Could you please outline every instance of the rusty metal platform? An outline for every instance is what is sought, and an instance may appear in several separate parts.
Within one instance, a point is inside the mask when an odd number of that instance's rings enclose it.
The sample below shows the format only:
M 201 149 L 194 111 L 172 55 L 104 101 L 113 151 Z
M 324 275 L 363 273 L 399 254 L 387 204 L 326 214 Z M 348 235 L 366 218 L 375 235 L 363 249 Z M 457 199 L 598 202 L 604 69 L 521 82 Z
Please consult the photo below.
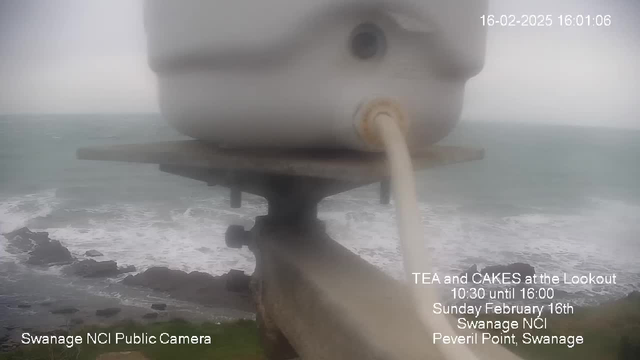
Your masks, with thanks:
M 249 232 L 238 226 L 230 226 L 225 240 L 230 247 L 248 246 L 257 258 L 251 285 L 256 305 L 258 323 L 266 355 L 269 360 L 284 360 L 299 357 L 305 360 L 341 360 L 364 359 L 391 360 L 426 360 L 444 359 L 431 340 L 432 333 L 419 322 L 407 284 L 396 281 L 331 239 L 324 230 L 324 224 L 317 219 L 317 205 L 325 197 L 367 184 L 382 181 L 381 199 L 388 198 L 388 168 L 385 155 L 344 151 L 310 151 L 240 150 L 222 149 L 210 144 L 194 140 L 145 144 L 104 146 L 79 149 L 77 155 L 79 159 L 159 164 L 162 171 L 231 188 L 231 207 L 240 207 L 240 192 L 249 192 L 265 197 L 269 205 L 268 214 L 257 218 L 254 226 Z M 434 146 L 413 155 L 414 169 L 419 170 L 480 159 L 484 156 L 483 150 L 446 146 Z M 484 347 L 477 350 L 481 359 L 514 359 L 502 356 L 504 351 Z
M 245 150 L 222 149 L 214 145 L 195 140 L 163 142 L 144 144 L 118 145 L 82 148 L 77 151 L 78 159 L 174 165 L 184 167 L 260 172 L 262 173 L 295 176 L 303 176 L 354 182 L 374 182 L 389 175 L 385 155 L 381 153 L 368 153 L 338 150 L 334 151 L 318 150 L 295 151 L 255 149 Z M 484 150 L 451 146 L 435 146 L 413 154 L 413 163 L 416 170 L 481 159 L 484 155 Z

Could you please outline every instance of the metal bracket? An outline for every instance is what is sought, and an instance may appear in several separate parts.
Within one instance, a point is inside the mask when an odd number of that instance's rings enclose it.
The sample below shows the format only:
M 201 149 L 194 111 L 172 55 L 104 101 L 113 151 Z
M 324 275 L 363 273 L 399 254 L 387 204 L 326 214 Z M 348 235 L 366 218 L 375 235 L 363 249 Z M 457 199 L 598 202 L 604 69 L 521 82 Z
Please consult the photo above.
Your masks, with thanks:
M 389 173 L 384 155 L 357 153 L 346 151 L 307 151 L 299 152 L 236 150 L 224 150 L 200 141 L 173 142 L 78 149 L 80 159 L 119 161 L 160 164 L 160 171 L 231 188 L 231 206 L 240 206 L 242 191 L 265 197 L 268 202 L 268 215 L 256 219 L 255 226 L 248 232 L 237 226 L 230 226 L 224 240 L 231 247 L 249 246 L 256 256 L 256 267 L 251 284 L 256 301 L 258 322 L 267 356 L 272 360 L 287 360 L 298 355 L 305 360 L 379 359 L 392 360 L 444 359 L 431 342 L 429 332 L 419 321 L 406 285 L 393 279 L 331 239 L 317 218 L 317 205 L 325 197 L 376 182 L 381 182 L 380 199 L 382 203 L 390 203 Z M 483 158 L 483 151 L 454 147 L 433 147 L 414 155 L 414 168 L 422 169 Z

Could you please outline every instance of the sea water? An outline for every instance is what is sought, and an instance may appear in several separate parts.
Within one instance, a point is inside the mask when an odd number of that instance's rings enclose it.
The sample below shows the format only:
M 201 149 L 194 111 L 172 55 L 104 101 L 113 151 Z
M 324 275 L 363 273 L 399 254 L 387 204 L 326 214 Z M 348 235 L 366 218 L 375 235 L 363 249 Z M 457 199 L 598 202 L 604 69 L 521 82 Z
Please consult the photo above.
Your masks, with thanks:
M 456 274 L 473 264 L 480 266 L 524 262 L 531 264 L 537 271 L 560 275 L 564 272 L 579 276 L 594 273 L 616 273 L 618 286 L 585 285 L 566 287 L 575 299 L 590 302 L 624 295 L 640 287 L 640 130 L 468 122 L 463 122 L 445 142 L 454 144 L 485 147 L 485 160 L 429 170 L 418 175 L 417 182 L 425 234 L 438 273 Z M 51 238 L 60 240 L 76 257 L 93 248 L 122 265 L 135 265 L 140 271 L 152 266 L 167 266 L 174 269 L 222 274 L 232 268 L 253 272 L 254 256 L 246 249 L 230 249 L 225 246 L 224 234 L 229 223 L 250 227 L 255 217 L 266 213 L 266 203 L 261 197 L 244 195 L 242 209 L 230 209 L 228 190 L 161 172 L 153 165 L 115 163 L 77 160 L 74 153 L 78 147 L 124 143 L 140 143 L 184 138 L 173 130 L 157 115 L 17 115 L 0 117 L 0 233 L 23 226 L 50 233 Z M 362 257 L 398 279 L 402 277 L 402 261 L 393 206 L 379 205 L 377 186 L 369 186 L 331 197 L 321 203 L 319 217 L 326 221 L 331 236 Z M 16 256 L 5 251 L 6 240 L 0 236 L 0 262 L 17 262 Z

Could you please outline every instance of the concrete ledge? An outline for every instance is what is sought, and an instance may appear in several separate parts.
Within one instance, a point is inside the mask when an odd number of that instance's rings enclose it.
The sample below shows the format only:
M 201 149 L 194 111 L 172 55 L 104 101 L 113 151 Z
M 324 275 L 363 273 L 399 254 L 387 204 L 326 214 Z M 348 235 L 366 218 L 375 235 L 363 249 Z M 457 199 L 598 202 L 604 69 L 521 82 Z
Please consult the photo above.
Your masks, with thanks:
M 254 252 L 258 260 L 259 282 L 257 298 L 259 306 L 258 311 L 266 312 L 303 360 L 365 359 L 388 360 L 449 360 L 432 341 L 433 332 L 425 327 L 421 322 L 410 293 L 409 285 L 395 280 L 330 238 L 320 226 L 301 233 L 272 223 L 266 218 L 257 220 L 252 232 L 255 239 Z M 479 360 L 519 360 L 517 356 L 500 346 L 476 344 L 470 347 Z M 459 330 L 452 335 L 471 335 L 470 331 Z M 273 357 L 274 360 L 289 359 L 284 357 Z M 453 323 L 456 319 L 446 316 Z

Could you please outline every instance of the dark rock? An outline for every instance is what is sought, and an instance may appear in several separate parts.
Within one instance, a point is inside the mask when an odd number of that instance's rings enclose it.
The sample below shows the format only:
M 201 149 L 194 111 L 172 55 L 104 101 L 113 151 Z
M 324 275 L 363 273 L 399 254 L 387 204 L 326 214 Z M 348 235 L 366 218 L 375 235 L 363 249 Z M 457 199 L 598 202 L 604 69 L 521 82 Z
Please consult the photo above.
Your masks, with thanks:
M 49 233 L 47 232 L 31 232 L 30 237 L 30 239 L 37 245 L 35 246 L 45 244 L 51 241 L 49 237 Z
M 36 246 L 41 245 L 45 245 L 50 242 L 49 235 L 47 232 L 31 232 L 28 228 L 24 227 L 3 235 L 9 240 L 8 250 L 16 250 L 19 252 L 28 252 L 33 250 Z
M 86 252 L 85 251 L 85 256 L 93 257 L 97 257 L 102 256 L 104 255 L 100 252 L 96 250 L 90 250 Z
M 28 309 L 32 307 L 32 305 L 28 304 L 18 304 L 17 307 L 23 309 Z
M 251 280 L 251 276 L 245 275 L 244 271 L 237 270 L 231 269 L 227 275 L 226 288 L 228 291 L 237 292 L 250 292 L 249 285 Z
M 468 268 L 462 272 L 461 272 L 460 276 L 465 275 L 469 276 L 470 278 L 473 274 L 481 272 L 478 269 L 476 264 L 474 264 Z
M 23 236 L 28 238 L 28 234 L 32 233 L 31 232 L 27 227 L 23 227 L 23 228 L 18 229 L 8 233 L 4 233 L 3 236 L 10 241 L 11 241 L 17 236 Z
M 73 314 L 79 311 L 79 309 L 72 307 L 66 307 L 57 309 L 51 311 L 52 314 L 59 314 L 57 315 L 63 314 L 61 315 L 69 314 Z
M 135 272 L 137 271 L 136 267 L 132 265 L 128 265 L 130 266 L 120 267 L 119 269 L 119 273 L 121 274 Z
M 25 227 L 3 235 L 9 240 L 8 250 L 16 250 L 22 252 L 29 252 L 30 256 L 26 263 L 31 265 L 48 266 L 67 264 L 71 263 L 73 259 L 68 249 L 62 245 L 59 241 L 51 240 L 47 232 L 33 232 Z
M 143 315 L 142 318 L 145 319 L 150 320 L 157 319 L 159 315 L 159 314 L 154 312 L 152 313 L 148 313 Z
M 166 310 L 167 306 L 166 304 L 162 303 L 154 303 L 156 304 L 152 304 L 151 307 L 152 309 L 162 311 Z
M 169 294 L 173 297 L 182 300 L 194 302 L 202 304 L 241 310 L 246 311 L 255 311 L 249 292 L 243 293 L 229 292 L 226 288 L 228 274 L 220 276 L 214 276 L 200 272 L 196 272 L 186 273 L 182 271 L 172 270 L 165 267 L 154 267 L 136 275 L 129 275 L 121 282 L 126 285 L 144 287 L 157 291 L 161 291 Z
M 87 278 L 110 277 L 118 276 L 120 273 L 116 261 L 103 261 L 99 262 L 90 258 L 89 260 L 84 260 L 73 264 L 64 270 L 65 274 L 70 274 Z
M 134 276 L 127 276 L 122 282 L 127 285 L 141 286 L 160 291 L 169 291 L 167 292 L 178 290 L 188 285 L 200 287 L 206 287 L 207 280 L 206 277 L 211 275 L 195 272 L 188 274 L 182 271 L 175 270 L 171 270 L 165 267 L 155 267 Z M 196 284 L 196 280 L 200 280 L 201 284 Z
M 66 247 L 62 246 L 60 242 L 56 240 L 50 240 L 49 242 L 38 244 L 30 253 L 30 257 L 27 261 L 28 264 L 33 265 L 46 266 L 61 265 L 70 263 L 74 260 L 69 251 Z
M 105 317 L 112 317 L 120 313 L 122 309 L 118 308 L 107 308 L 105 309 L 101 309 L 96 311 L 96 316 Z
M 521 263 L 514 263 L 507 265 L 502 265 L 488 266 L 482 270 L 482 274 L 489 274 L 489 275 L 509 273 L 513 274 L 517 273 L 521 275 L 523 278 L 527 276 L 531 276 L 535 275 L 535 268 L 529 264 Z
M 18 252 L 29 252 L 34 248 L 35 244 L 33 241 L 26 237 L 18 235 L 9 240 L 9 245 L 7 250 L 13 253 Z
M 17 236 L 34 240 L 34 242 L 38 243 L 47 241 L 49 235 L 48 232 L 33 232 L 26 227 L 21 228 L 8 233 L 3 234 L 10 242 Z
M 79 318 L 73 318 L 75 319 L 71 319 L 70 322 L 73 325 L 80 325 L 84 324 L 85 321 L 83 319 Z

